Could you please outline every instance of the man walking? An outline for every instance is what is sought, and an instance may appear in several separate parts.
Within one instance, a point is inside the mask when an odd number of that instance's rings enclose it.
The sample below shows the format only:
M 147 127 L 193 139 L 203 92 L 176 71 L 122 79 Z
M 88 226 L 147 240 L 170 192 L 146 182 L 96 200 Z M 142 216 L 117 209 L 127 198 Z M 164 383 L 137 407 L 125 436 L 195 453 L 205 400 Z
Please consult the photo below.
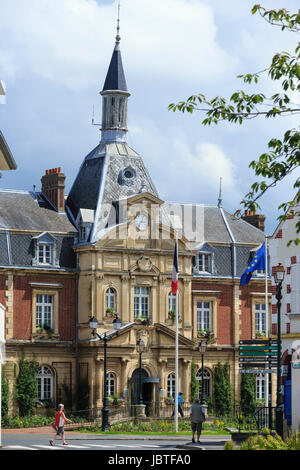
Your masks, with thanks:
M 183 393 L 181 392 L 179 392 L 178 395 L 178 412 L 182 415 L 180 416 L 184 417 L 184 414 L 181 406 L 182 402 L 182 397 Z M 172 414 L 172 418 L 174 416 L 175 412 L 175 407 Z
M 190 412 L 190 416 L 192 432 L 192 442 L 195 443 L 195 434 L 197 430 L 197 443 L 200 443 L 200 437 L 202 430 L 202 424 L 205 420 L 205 411 L 204 407 L 200 404 L 200 400 L 195 398 L 194 403 L 191 407 Z

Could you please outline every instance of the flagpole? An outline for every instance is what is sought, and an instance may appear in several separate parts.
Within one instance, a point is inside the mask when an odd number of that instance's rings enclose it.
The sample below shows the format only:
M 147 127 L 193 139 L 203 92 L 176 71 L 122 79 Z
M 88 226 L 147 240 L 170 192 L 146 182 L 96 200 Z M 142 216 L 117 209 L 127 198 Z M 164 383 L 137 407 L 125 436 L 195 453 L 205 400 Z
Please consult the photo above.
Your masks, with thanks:
M 269 316 L 268 295 L 268 237 L 269 236 L 265 235 L 265 309 L 266 321 L 265 319 L 266 325 L 266 336 L 269 340 L 270 339 L 269 326 Z M 265 406 L 268 407 L 269 403 L 269 379 L 270 381 L 269 373 L 265 373 Z
M 175 346 L 175 431 L 177 434 L 178 430 L 178 290 L 177 288 L 176 297 L 176 325 Z M 177 256 L 177 260 L 178 258 L 178 235 L 176 232 L 176 238 Z

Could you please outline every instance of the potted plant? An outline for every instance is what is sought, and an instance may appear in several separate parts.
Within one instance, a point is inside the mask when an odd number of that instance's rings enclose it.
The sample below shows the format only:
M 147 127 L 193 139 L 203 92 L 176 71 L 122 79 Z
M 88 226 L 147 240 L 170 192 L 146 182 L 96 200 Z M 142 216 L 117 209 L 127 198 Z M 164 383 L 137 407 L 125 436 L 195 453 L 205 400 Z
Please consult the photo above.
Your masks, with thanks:
M 108 316 L 113 317 L 115 314 L 115 309 L 112 307 L 108 307 L 106 310 L 107 317 Z
M 197 336 L 203 338 L 205 338 L 208 344 L 212 344 L 216 342 L 217 340 L 217 339 L 212 331 L 208 329 L 204 329 L 206 330 L 198 330 L 197 332 Z

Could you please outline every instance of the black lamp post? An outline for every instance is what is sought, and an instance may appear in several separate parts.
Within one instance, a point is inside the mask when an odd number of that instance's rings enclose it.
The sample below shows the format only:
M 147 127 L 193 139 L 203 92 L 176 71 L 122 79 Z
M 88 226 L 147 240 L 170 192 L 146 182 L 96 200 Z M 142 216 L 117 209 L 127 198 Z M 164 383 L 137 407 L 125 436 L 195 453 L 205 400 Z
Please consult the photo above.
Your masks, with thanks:
M 281 311 L 282 289 L 282 284 L 284 279 L 285 273 L 284 268 L 280 262 L 274 269 L 274 278 L 276 286 L 277 312 L 277 393 L 275 417 L 276 427 L 276 431 L 279 436 L 283 437 L 283 406 L 281 388 Z
M 203 405 L 205 404 L 204 399 L 204 355 L 206 351 L 207 346 L 207 342 L 203 340 L 199 343 L 199 350 L 201 354 L 202 367 L 201 371 L 202 377 L 201 376 L 202 381 L 201 386 L 201 405 Z
M 145 346 L 144 341 L 143 343 L 142 339 L 139 339 L 136 344 L 138 353 L 139 353 L 139 389 L 138 393 L 139 397 L 139 404 L 141 405 L 143 404 L 142 387 L 142 380 L 141 376 L 142 368 L 142 354 L 144 350 Z
M 89 320 L 89 325 L 92 330 L 92 335 L 97 337 L 104 342 L 104 391 L 103 398 L 102 421 L 102 431 L 106 432 L 109 428 L 109 410 L 108 406 L 107 385 L 107 342 L 111 340 L 113 337 L 117 336 L 122 325 L 121 319 L 117 318 L 113 321 L 114 329 L 117 331 L 111 332 L 108 337 L 106 332 L 100 336 L 96 330 L 98 326 L 98 320 L 94 317 Z

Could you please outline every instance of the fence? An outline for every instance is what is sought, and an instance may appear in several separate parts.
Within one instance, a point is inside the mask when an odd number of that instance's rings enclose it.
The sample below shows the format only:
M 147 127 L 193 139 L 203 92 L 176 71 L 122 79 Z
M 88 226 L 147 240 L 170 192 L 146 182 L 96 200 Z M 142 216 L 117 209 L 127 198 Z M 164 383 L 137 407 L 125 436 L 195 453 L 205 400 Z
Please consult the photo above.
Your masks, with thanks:
M 225 416 L 219 416 L 211 406 L 209 410 L 208 421 L 212 421 L 216 420 L 223 421 L 228 424 L 228 427 L 232 427 L 239 430 L 254 431 L 260 431 L 266 428 L 273 430 L 275 429 L 275 407 L 270 408 L 266 407 L 258 407 L 251 413 L 247 414 L 243 414 L 241 406 L 236 406 Z M 154 419 L 173 419 L 174 404 L 147 402 L 145 408 L 145 417 L 150 420 Z M 138 405 L 134 404 L 119 406 L 109 406 L 109 424 L 135 419 L 138 415 L 137 411 Z M 84 423 L 89 425 L 97 424 L 101 427 L 102 419 L 102 408 L 95 408 L 93 409 L 69 412 L 68 414 L 75 423 Z M 186 403 L 181 406 L 186 419 L 189 417 L 190 404 Z

